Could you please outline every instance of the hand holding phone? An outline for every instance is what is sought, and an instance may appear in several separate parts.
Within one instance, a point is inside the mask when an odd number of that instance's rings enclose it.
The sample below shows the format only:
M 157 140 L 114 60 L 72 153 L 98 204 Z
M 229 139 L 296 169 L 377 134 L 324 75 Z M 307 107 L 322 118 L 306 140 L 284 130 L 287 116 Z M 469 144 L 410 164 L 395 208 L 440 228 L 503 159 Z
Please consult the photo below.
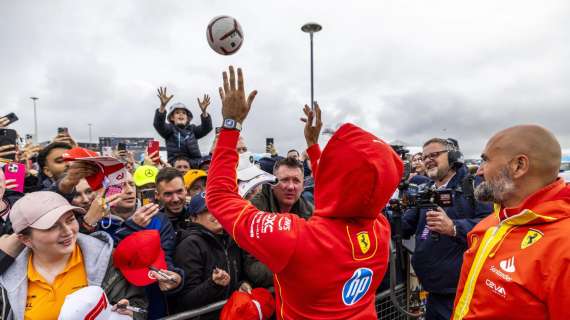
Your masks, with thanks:
M 0 158 L 13 161 L 16 157 L 17 133 L 14 129 L 0 129 Z
M 159 141 L 152 140 L 148 142 L 147 153 L 150 158 L 151 156 L 151 158 L 155 164 L 159 164 L 160 162 L 160 156 L 152 158 L 155 153 L 158 155 L 159 155 L 159 150 L 160 146 L 159 145 Z
M 25 165 L 20 163 L 9 163 L 4 166 L 4 173 L 6 180 L 13 180 L 14 184 L 12 190 L 23 193 L 24 189 L 25 178 L 26 172 Z
M 5 127 L 19 120 L 17 116 L 13 113 L 10 113 L 0 118 L 0 128 Z

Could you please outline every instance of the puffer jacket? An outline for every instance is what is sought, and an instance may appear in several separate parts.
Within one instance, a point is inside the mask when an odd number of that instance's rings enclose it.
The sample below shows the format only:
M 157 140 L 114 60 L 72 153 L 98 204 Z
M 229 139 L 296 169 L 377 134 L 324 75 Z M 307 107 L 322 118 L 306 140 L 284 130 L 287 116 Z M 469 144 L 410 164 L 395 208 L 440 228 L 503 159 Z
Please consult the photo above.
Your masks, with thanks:
M 129 300 L 130 305 L 146 309 L 148 304 L 143 289 L 129 284 L 118 270 L 113 267 L 112 260 L 113 241 L 109 235 L 103 232 L 97 232 L 90 235 L 78 234 L 77 243 L 81 249 L 88 281 L 88 285 L 99 286 L 103 288 L 110 302 L 114 304 L 123 298 Z M 0 284 L 2 288 L 0 307 L 1 312 L 0 316 L 2 320 L 23 320 L 24 316 L 27 292 L 27 266 L 31 249 L 26 248 L 18 256 L 15 261 L 0 277 Z M 135 319 L 145 319 L 144 315 L 135 313 Z
M 161 137 L 165 139 L 168 162 L 172 164 L 177 155 L 184 155 L 190 159 L 192 167 L 197 168 L 202 157 L 197 140 L 207 135 L 212 129 L 212 120 L 209 114 L 205 117 L 201 116 L 201 124 L 197 126 L 193 124 L 189 124 L 182 128 L 166 122 L 167 111 L 160 113 L 158 108 L 155 113 L 153 125 Z
M 375 136 L 351 124 L 345 124 L 337 130 L 320 156 L 319 145 L 314 145 L 307 149 L 315 177 L 315 212 L 308 221 L 290 213 L 275 214 L 261 211 L 238 195 L 236 181 L 236 168 L 238 161 L 236 147 L 240 131 L 222 129 L 217 144 L 210 169 L 206 195 L 207 207 L 239 245 L 273 270 L 276 296 L 276 319 L 345 319 L 366 320 L 377 319 L 375 307 L 375 293 L 387 269 L 390 234 L 390 227 L 387 220 L 381 213 L 400 181 L 403 171 L 403 162 L 389 145 Z

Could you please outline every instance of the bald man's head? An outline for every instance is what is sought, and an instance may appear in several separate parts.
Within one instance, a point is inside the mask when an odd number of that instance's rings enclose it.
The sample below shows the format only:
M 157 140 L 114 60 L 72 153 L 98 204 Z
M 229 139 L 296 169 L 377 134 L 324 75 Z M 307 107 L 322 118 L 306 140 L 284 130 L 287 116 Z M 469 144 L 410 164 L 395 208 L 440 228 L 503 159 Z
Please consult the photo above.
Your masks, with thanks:
M 560 145 L 552 133 L 543 127 L 535 125 L 519 125 L 498 132 L 489 140 L 482 155 L 484 161 L 477 174 L 484 176 L 485 182 L 481 183 L 476 190 L 476 197 L 482 201 L 491 201 L 508 206 L 517 204 L 531 194 L 555 181 L 558 176 L 561 159 L 561 150 Z
M 559 172 L 561 160 L 561 148 L 559 143 L 553 134 L 545 128 L 537 125 L 519 125 L 501 131 L 494 135 L 489 141 L 487 145 L 487 150 L 499 152 L 508 158 L 512 158 L 518 155 L 526 155 L 530 161 L 529 174 L 543 177 L 547 183 L 555 180 Z

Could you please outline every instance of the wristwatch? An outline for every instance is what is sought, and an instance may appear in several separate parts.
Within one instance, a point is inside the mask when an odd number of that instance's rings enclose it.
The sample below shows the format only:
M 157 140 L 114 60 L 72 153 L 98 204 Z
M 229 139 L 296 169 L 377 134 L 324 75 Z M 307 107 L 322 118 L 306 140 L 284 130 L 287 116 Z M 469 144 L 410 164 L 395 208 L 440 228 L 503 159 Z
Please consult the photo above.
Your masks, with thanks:
M 227 118 L 228 119 L 224 119 L 223 123 L 222 128 L 228 129 L 241 131 L 242 127 L 241 123 L 240 123 L 233 119 Z

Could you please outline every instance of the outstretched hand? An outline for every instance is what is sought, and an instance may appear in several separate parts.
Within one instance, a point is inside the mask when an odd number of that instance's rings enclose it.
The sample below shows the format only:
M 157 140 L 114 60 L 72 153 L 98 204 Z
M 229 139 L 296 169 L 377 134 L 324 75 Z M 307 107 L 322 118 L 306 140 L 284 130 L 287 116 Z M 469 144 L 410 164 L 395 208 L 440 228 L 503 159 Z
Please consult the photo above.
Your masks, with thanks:
M 322 128 L 321 111 L 319 105 L 315 101 L 315 107 L 313 111 L 308 105 L 304 105 L 303 111 L 306 117 L 307 118 L 301 118 L 301 121 L 305 123 L 304 133 L 308 148 L 315 144 L 318 144 L 318 139 Z M 314 127 L 312 124 L 316 116 L 316 121 Z
M 197 97 L 198 104 L 202 112 L 203 117 L 204 116 L 207 116 L 207 112 L 206 110 L 207 108 L 210 104 L 210 99 L 209 95 L 205 94 L 204 93 L 203 101 L 200 101 L 199 97 L 198 99 Z
M 228 75 L 224 70 L 223 75 L 223 88 L 219 86 L 219 92 L 222 102 L 222 115 L 224 119 L 232 119 L 242 124 L 249 112 L 252 103 L 257 93 L 256 89 L 248 95 L 246 102 L 243 76 L 241 68 L 237 68 L 237 85 L 233 66 L 229 66 L 229 81 L 228 79 Z
M 160 100 L 161 106 L 160 104 L 160 109 L 163 110 L 164 110 L 169 101 L 173 98 L 173 95 L 168 96 L 167 93 L 167 88 L 165 87 L 159 87 L 159 89 L 157 89 L 158 95 L 157 95 Z

